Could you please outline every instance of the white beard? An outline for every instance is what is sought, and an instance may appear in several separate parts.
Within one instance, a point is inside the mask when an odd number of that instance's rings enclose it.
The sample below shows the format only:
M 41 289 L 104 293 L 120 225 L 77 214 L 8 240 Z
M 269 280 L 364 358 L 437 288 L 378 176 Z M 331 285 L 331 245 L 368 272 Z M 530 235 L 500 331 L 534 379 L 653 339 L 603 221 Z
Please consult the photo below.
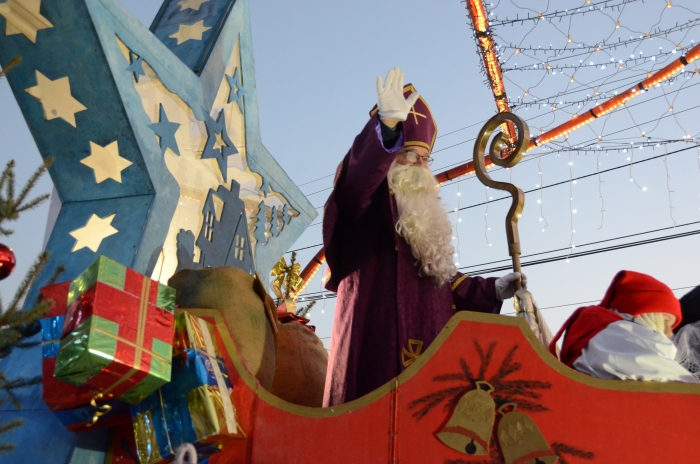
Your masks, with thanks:
M 419 275 L 432 277 L 438 287 L 451 280 L 457 271 L 453 256 L 456 250 L 451 246 L 452 232 L 451 223 L 438 195 L 439 189 L 437 182 L 430 170 L 421 167 L 397 164 L 394 160 L 387 177 L 390 190 L 396 201 L 399 218 L 396 224 L 396 231 L 410 246 L 419 268 Z

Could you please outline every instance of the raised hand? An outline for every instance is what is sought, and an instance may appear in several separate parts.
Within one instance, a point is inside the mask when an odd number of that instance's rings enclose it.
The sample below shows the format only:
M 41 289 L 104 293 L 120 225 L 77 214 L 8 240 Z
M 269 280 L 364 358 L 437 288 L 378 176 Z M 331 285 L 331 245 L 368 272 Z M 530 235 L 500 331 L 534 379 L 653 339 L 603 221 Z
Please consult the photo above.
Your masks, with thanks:
M 377 101 L 379 116 L 382 121 L 391 120 L 406 121 L 409 112 L 420 96 L 417 92 L 412 93 L 408 98 L 404 98 L 403 92 L 404 82 L 404 73 L 397 67 L 390 70 L 387 75 L 385 85 L 382 81 L 381 76 L 377 76 L 376 87 L 377 85 Z M 386 124 L 392 127 L 396 124 Z

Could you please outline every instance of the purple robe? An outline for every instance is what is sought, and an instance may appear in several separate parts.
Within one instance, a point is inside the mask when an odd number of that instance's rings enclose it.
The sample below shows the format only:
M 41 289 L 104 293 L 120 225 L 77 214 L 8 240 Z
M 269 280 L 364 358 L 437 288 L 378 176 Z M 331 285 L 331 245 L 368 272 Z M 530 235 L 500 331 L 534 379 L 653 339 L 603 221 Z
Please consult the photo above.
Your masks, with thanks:
M 458 273 L 452 286 L 449 282 L 436 289 L 433 279 L 420 277 L 409 245 L 395 230 L 398 215 L 395 201 L 389 190 L 387 179 L 388 170 L 403 142 L 399 140 L 394 148 L 386 150 L 380 137 L 378 118 L 375 114 L 356 138 L 350 151 L 339 166 L 334 188 L 325 207 L 323 225 L 324 249 L 331 274 L 325 288 L 338 294 L 324 399 L 324 407 L 341 404 L 365 395 L 400 374 L 420 353 L 424 352 L 456 310 L 468 310 L 492 313 L 499 313 L 502 302 L 497 299 L 493 278 L 467 277 Z

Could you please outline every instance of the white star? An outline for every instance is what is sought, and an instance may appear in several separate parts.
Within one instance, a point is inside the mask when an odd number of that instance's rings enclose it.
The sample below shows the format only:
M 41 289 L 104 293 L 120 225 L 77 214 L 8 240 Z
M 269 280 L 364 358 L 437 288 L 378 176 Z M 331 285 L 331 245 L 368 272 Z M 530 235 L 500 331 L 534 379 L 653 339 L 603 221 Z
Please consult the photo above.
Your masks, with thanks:
M 91 155 L 81 160 L 81 163 L 93 169 L 94 171 L 96 182 L 98 184 L 109 178 L 122 183 L 121 172 L 133 163 L 119 156 L 118 145 L 118 141 L 114 142 L 104 147 L 90 141 L 91 151 Z
M 177 39 L 177 46 L 189 40 L 202 40 L 202 34 L 207 31 L 211 29 L 211 27 L 205 27 L 203 24 L 204 20 L 201 20 L 191 25 L 187 25 L 181 24 L 177 33 L 176 33 L 168 37 L 172 38 Z
M 181 7 L 181 11 L 187 9 L 199 10 L 202 4 L 208 1 L 209 0 L 182 0 L 177 3 Z
M 75 113 L 88 109 L 71 95 L 69 77 L 64 77 L 52 81 L 37 70 L 36 73 L 37 81 L 37 85 L 24 90 L 42 103 L 46 120 L 51 120 L 59 117 L 63 119 L 74 127 L 76 127 Z
M 37 34 L 38 30 L 52 28 L 53 26 L 47 19 L 40 14 L 40 8 L 41 0 L 9 0 L 5 3 L 0 4 L 0 14 L 6 18 L 6 36 L 23 33 L 31 42 L 36 43 Z
M 85 226 L 69 233 L 77 240 L 72 250 L 74 252 L 83 248 L 88 248 L 94 252 L 96 252 L 105 238 L 115 234 L 119 231 L 110 225 L 116 214 L 103 218 L 99 218 L 95 213 L 90 218 Z

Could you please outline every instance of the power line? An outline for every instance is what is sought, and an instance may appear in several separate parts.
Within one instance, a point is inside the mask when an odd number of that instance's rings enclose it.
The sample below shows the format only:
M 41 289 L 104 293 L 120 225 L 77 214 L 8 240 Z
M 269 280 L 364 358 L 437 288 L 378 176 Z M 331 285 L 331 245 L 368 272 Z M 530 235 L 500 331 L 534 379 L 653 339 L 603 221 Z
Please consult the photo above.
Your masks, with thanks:
M 565 307 L 583 305 L 593 303 L 597 303 L 601 301 L 601 299 L 595 299 L 597 300 L 592 300 L 581 302 L 565 304 L 551 306 L 540 308 L 539 307 L 540 311 L 549 309 L 553 309 Z M 687 286 L 685 287 L 671 288 L 672 292 L 673 291 L 683 290 L 697 287 L 695 286 Z M 516 312 L 509 312 L 507 313 L 501 313 L 501 315 L 514 315 Z M 331 338 L 330 336 L 325 338 Z
M 597 303 L 601 301 L 601 299 L 597 299 L 593 300 L 586 301 L 573 303 L 556 305 L 540 308 L 538 309 L 541 311 L 550 309 L 554 309 L 572 306 L 587 305 L 585 304 Z M 697 286 L 691 285 L 692 286 L 679 287 L 670 289 L 673 291 L 684 290 L 694 288 Z M 512 312 L 500 313 L 500 315 L 515 315 L 515 311 Z M 323 340 L 332 339 L 331 335 L 326 337 L 321 337 L 318 339 Z
M 692 225 L 700 224 L 700 220 L 688 223 L 651 230 L 602 240 L 587 243 L 575 246 L 578 248 L 619 240 L 626 238 L 630 238 L 671 229 L 675 229 Z M 570 250 L 566 247 L 557 249 L 520 256 L 523 258 L 531 257 L 556 252 Z M 510 261 L 510 258 L 506 259 L 483 263 L 465 266 L 460 269 L 465 269 L 473 267 L 484 266 L 503 262 Z
M 488 121 L 488 118 L 483 120 L 438 136 L 436 138 L 444 137 L 455 133 L 484 123 Z M 334 176 L 335 172 L 303 183 L 298 185 L 299 187 Z M 439 149 L 431 153 L 437 153 L 469 142 L 475 140 L 474 138 L 446 147 Z M 435 169 L 437 171 L 441 171 L 463 163 L 459 162 Z M 546 116 L 550 113 L 543 113 L 529 119 L 530 122 L 542 116 Z M 324 189 L 307 195 L 307 196 L 326 191 L 331 189 L 332 187 Z M 563 94 L 551 97 L 546 97 L 547 99 L 552 98 L 557 98 Z M 634 75 L 631 79 L 638 79 Z M 620 88 L 625 87 L 625 85 L 621 85 Z M 624 80 L 628 80 L 631 78 L 625 78 Z M 617 82 L 616 80 L 609 83 Z
M 700 229 L 691 231 L 659 237 L 620 244 L 607 247 L 598 248 L 591 250 L 571 253 L 567 253 L 562 255 L 530 261 L 522 262 L 520 266 L 524 267 L 545 264 L 557 261 L 573 259 L 574 258 L 615 251 L 627 248 L 651 244 L 665 241 L 678 239 L 700 234 Z M 336 293 L 321 291 L 307 294 L 300 298 L 300 301 L 312 301 L 336 297 Z M 513 269 L 511 265 L 480 269 L 470 273 L 474 275 L 479 275 Z M 465 269 L 472 266 L 463 266 L 458 269 Z M 556 252 L 552 250 L 544 253 Z
M 615 167 L 603 170 L 570 179 L 565 180 L 537 188 L 524 191 L 525 194 L 530 193 L 570 183 L 571 182 L 599 175 L 608 172 L 620 169 L 628 168 L 633 165 L 642 163 L 674 154 L 686 151 L 697 147 L 699 145 L 695 144 L 694 145 L 671 152 L 628 163 Z M 463 207 L 456 210 L 452 209 L 446 213 L 451 214 L 457 211 L 461 211 L 481 206 L 503 200 L 510 199 L 510 196 L 505 196 L 499 198 Z M 288 251 L 287 253 L 291 253 L 293 251 L 299 251 L 320 246 L 322 246 L 322 242 L 318 244 L 298 249 Z M 319 222 L 308 226 L 311 227 L 321 224 L 323 222 Z M 555 153 L 557 151 L 553 151 L 547 154 Z
M 522 267 L 544 264 L 557 261 L 565 260 L 567 261 L 572 258 L 585 256 L 608 252 L 633 247 L 686 237 L 694 235 L 700 234 L 700 229 L 692 231 L 660 237 L 622 244 L 591 250 L 566 254 L 548 258 L 521 263 Z M 511 265 L 484 269 L 480 269 L 473 272 L 479 275 L 511 269 L 513 267 Z

